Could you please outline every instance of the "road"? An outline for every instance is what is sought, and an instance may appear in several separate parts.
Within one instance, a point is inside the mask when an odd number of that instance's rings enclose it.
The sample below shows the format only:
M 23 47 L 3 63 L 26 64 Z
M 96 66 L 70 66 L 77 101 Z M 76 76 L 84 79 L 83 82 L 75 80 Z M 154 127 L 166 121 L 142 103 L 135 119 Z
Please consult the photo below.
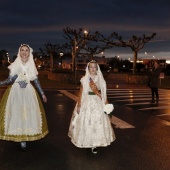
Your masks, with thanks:
M 44 90 L 49 101 L 44 105 L 45 109 L 50 133 L 43 139 L 32 142 L 28 142 L 28 147 L 26 152 L 20 151 L 16 144 L 18 143 L 4 141 L 0 141 L 0 170 L 11 170 L 15 169 L 20 170 L 166 170 L 170 169 L 170 124 L 168 107 L 170 107 L 168 102 L 169 92 L 168 90 L 160 90 L 160 101 L 158 106 L 150 104 L 149 89 L 130 89 L 131 91 L 127 89 L 108 89 L 108 96 L 109 102 L 113 103 L 115 108 L 114 111 L 114 116 L 111 121 L 116 135 L 116 140 L 108 147 L 99 148 L 97 154 L 93 155 L 90 149 L 81 149 L 74 146 L 67 135 L 72 112 L 74 108 L 76 98 L 75 94 L 76 90 L 71 90 L 67 91 L 63 90 Z M 4 90 L 0 90 L 0 95 L 2 96 Z M 156 108 L 161 107 L 163 108 L 156 109 Z

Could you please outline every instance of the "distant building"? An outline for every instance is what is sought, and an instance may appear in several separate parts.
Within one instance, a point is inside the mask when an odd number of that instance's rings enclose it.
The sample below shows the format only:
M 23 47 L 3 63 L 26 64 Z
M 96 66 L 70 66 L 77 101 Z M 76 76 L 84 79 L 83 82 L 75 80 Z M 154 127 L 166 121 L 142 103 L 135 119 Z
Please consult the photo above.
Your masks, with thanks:
M 87 63 L 90 62 L 90 58 L 86 57 L 81 57 L 79 56 L 75 58 L 75 65 L 77 70 L 85 70 Z M 109 59 L 107 58 L 105 58 L 105 56 L 100 57 L 94 56 L 93 59 L 94 60 L 101 66 L 99 67 L 104 67 L 107 63 Z M 71 69 L 72 65 L 72 58 L 66 58 L 66 57 L 62 59 L 62 68 L 65 69 Z
M 4 66 L 9 65 L 10 60 L 9 59 L 9 53 L 4 49 L 2 50 L 0 50 L 0 65 Z
M 154 61 L 158 61 L 161 67 L 164 68 L 166 67 L 166 59 L 143 59 L 143 64 L 148 66 L 149 67 L 153 67 L 154 63 Z

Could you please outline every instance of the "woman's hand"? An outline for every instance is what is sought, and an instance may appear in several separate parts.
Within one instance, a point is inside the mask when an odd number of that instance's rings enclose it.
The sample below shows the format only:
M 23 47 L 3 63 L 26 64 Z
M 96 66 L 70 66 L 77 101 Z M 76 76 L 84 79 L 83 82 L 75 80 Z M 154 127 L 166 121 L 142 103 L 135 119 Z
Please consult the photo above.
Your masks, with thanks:
M 109 104 L 109 103 L 107 99 L 106 100 L 105 104 Z
M 79 115 L 80 110 L 80 106 L 78 106 L 77 108 L 77 112 Z
M 42 98 L 45 103 L 47 102 L 47 99 L 45 95 L 42 95 Z

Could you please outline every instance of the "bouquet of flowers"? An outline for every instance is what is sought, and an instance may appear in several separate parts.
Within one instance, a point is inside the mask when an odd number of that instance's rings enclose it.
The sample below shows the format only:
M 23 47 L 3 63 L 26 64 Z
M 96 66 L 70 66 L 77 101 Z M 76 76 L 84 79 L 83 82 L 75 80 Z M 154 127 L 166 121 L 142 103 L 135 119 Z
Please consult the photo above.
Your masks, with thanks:
M 104 107 L 104 113 L 110 115 L 111 115 L 111 113 L 114 109 L 114 108 L 113 104 L 105 104 Z

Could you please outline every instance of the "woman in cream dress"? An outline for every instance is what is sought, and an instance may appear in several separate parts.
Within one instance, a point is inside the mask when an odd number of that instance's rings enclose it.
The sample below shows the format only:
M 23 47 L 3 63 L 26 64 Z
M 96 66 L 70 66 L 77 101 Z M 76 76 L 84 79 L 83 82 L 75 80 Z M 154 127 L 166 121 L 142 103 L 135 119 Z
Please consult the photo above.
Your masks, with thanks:
M 96 61 L 93 60 L 87 64 L 86 72 L 85 76 L 81 79 L 81 85 L 79 99 L 75 107 L 70 124 L 69 130 L 68 134 L 71 139 L 72 143 L 76 146 L 82 148 L 92 148 L 92 151 L 95 155 L 97 152 L 97 147 L 104 147 L 110 145 L 115 139 L 115 135 L 109 119 L 108 115 L 104 113 L 103 108 L 106 103 L 107 103 L 106 88 L 106 83 L 100 70 L 99 66 L 96 62 Z
M 4 94 L 0 104 L 0 139 L 5 140 L 11 141 L 20 142 L 20 146 L 22 150 L 26 150 L 26 141 L 32 141 L 40 139 L 46 136 L 48 132 L 48 129 L 44 109 L 40 99 L 36 91 L 30 82 L 33 81 L 39 92 L 44 102 L 47 102 L 47 99 L 41 87 L 37 77 L 38 73 L 34 62 L 32 52 L 34 51 L 28 45 L 24 44 L 20 46 L 16 60 L 8 67 L 10 71 L 9 76 L 5 81 L 1 81 L 0 84 L 1 85 L 13 84 L 8 88 Z

